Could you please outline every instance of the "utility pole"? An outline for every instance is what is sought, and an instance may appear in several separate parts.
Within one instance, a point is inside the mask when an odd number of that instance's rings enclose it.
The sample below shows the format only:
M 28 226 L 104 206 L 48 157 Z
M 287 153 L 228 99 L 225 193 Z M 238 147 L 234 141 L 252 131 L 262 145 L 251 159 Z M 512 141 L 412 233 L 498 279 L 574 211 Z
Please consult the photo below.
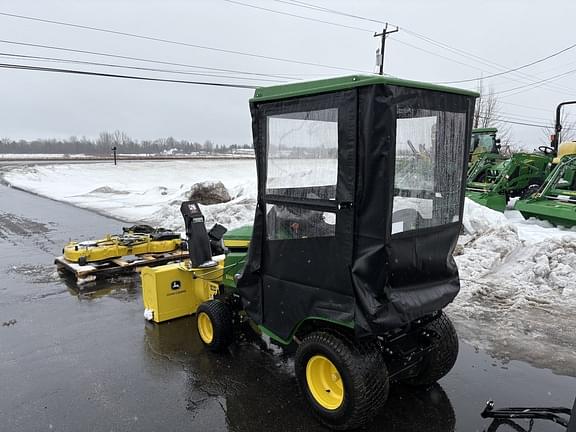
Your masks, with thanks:
M 377 62 L 379 66 L 379 74 L 383 76 L 384 65 L 384 61 L 385 43 L 387 35 L 400 31 L 398 27 L 394 30 L 388 31 L 388 23 L 386 23 L 382 33 L 375 33 L 373 37 L 381 37 L 381 46 L 379 56 L 379 58 L 377 54 Z

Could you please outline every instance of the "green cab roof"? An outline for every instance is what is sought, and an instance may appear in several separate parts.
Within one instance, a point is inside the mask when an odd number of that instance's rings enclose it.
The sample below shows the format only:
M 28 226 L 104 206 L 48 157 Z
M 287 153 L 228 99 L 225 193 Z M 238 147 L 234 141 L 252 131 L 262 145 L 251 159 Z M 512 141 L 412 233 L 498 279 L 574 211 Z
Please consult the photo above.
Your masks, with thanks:
M 476 128 L 472 130 L 473 135 L 474 134 L 487 133 L 497 133 L 497 128 Z
M 423 89 L 441 92 L 446 92 L 475 97 L 480 97 L 477 92 L 423 82 L 407 80 L 387 76 L 375 75 L 350 75 L 346 76 L 308 81 L 303 81 L 257 88 L 251 101 L 256 102 L 284 99 L 299 96 L 346 90 L 363 86 L 374 85 L 390 85 L 403 87 Z

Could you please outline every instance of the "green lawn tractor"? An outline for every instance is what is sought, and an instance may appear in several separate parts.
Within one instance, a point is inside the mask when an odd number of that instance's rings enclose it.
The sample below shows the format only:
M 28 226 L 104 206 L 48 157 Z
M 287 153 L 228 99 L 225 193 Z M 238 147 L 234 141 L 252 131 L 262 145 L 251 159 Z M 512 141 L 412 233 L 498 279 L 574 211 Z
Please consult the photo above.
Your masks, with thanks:
M 514 153 L 509 159 L 498 154 L 490 153 L 483 153 L 470 168 L 467 181 L 466 196 L 478 203 L 503 213 L 510 198 L 515 197 L 524 197 L 530 195 L 542 185 L 549 171 L 550 164 L 552 160 L 552 152 L 542 145 L 540 149 L 542 153 Z
M 414 386 L 428 386 L 449 373 L 458 355 L 458 338 L 452 323 L 442 311 L 460 291 L 458 270 L 452 256 L 461 228 L 466 174 L 476 92 L 386 77 L 359 75 L 259 88 L 250 102 L 258 179 L 257 204 L 253 226 L 225 233 L 222 241 L 206 235 L 203 217 L 194 203 L 183 203 L 189 243 L 190 261 L 144 270 L 143 287 L 147 318 L 161 322 L 159 307 L 167 301 L 176 309 L 189 294 L 193 307 L 185 310 L 196 314 L 199 337 L 210 350 L 226 350 L 237 328 L 248 322 L 280 345 L 295 347 L 295 375 L 303 395 L 315 416 L 328 427 L 340 430 L 356 428 L 370 421 L 385 404 L 392 381 Z

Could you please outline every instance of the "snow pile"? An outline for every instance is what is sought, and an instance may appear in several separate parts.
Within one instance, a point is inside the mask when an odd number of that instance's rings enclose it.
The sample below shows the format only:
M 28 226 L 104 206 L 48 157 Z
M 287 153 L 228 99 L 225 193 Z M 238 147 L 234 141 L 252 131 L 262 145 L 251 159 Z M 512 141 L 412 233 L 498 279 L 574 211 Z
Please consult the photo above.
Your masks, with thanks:
M 576 376 L 576 360 L 573 353 L 576 345 L 576 334 L 573 330 L 573 318 L 576 311 L 576 232 L 554 228 L 546 223 L 520 220 L 510 211 L 504 215 L 481 206 L 467 199 L 463 222 L 465 230 L 459 241 L 459 254 L 455 257 L 461 277 L 461 291 L 447 311 L 457 324 L 461 337 L 471 342 L 492 350 L 500 355 L 528 360 L 542 367 L 548 367 Z M 555 351 L 555 356 L 549 357 L 550 350 Z
M 481 206 L 467 199 L 465 206 L 465 214 L 463 222 L 466 233 L 460 238 L 461 252 L 455 258 L 459 268 L 463 289 L 457 301 L 461 304 L 484 292 L 487 286 L 492 287 L 490 292 L 504 298 L 527 299 L 546 304 L 556 301 L 571 307 L 576 307 L 576 258 L 576 233 L 572 231 L 564 231 L 535 224 L 524 224 L 539 228 L 529 231 L 539 233 L 538 237 L 521 235 L 525 228 L 513 223 L 504 215 Z M 503 289 L 508 294 L 502 294 Z
M 471 235 L 483 233 L 491 229 L 507 226 L 512 226 L 506 217 L 501 213 L 481 205 L 467 198 L 466 197 L 464 207 L 464 214 L 462 222 L 466 233 Z

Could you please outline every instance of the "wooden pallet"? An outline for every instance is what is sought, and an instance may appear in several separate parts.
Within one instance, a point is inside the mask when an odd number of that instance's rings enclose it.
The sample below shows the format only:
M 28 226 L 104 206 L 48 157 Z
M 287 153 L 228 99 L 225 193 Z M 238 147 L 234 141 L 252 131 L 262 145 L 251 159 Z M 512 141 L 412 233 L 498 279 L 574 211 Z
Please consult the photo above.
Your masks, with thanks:
M 152 267 L 186 259 L 190 256 L 187 251 L 176 251 L 159 254 L 147 254 L 136 256 L 117 258 L 95 263 L 90 263 L 83 265 L 69 261 L 62 256 L 56 257 L 54 262 L 59 272 L 65 272 L 73 275 L 79 285 L 100 279 L 130 273 L 138 272 L 141 267 Z

